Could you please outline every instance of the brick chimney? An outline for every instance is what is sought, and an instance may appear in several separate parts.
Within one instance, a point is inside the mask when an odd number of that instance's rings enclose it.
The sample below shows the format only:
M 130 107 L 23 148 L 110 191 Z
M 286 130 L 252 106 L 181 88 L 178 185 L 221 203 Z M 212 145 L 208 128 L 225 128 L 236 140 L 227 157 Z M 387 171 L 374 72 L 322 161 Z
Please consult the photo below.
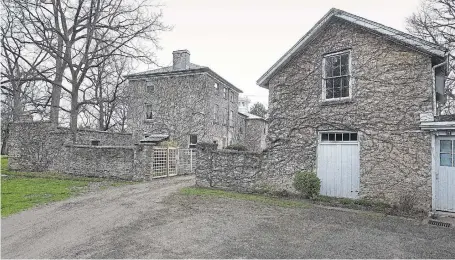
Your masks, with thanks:
M 173 51 L 173 70 L 185 70 L 189 69 L 190 65 L 190 52 L 187 50 L 175 50 L 177 51 Z

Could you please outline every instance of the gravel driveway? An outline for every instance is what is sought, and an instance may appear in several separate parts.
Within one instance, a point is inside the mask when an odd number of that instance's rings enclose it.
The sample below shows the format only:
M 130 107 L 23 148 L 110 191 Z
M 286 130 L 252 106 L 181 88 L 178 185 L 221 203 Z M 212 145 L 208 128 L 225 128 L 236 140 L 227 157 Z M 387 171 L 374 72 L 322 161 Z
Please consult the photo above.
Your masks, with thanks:
M 378 214 L 366 212 L 349 212 L 312 206 L 308 208 L 287 208 L 266 205 L 257 202 L 218 198 L 189 196 L 175 193 L 182 187 L 192 185 L 195 180 L 191 177 L 178 177 L 90 193 L 64 201 L 36 208 L 2 219 L 2 258 L 455 258 L 455 229 L 424 225 L 417 221 L 382 216 Z

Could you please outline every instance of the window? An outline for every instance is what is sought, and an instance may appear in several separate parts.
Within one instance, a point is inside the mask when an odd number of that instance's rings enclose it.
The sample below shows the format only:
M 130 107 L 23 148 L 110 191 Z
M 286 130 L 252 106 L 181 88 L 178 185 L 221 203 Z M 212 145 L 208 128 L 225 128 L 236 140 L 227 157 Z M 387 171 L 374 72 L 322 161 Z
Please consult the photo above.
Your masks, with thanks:
M 148 94 L 149 93 L 153 93 L 155 91 L 155 87 L 152 83 L 148 81 L 147 84 L 146 89 Z
M 242 134 L 243 134 L 243 129 L 240 125 L 239 129 L 239 133 Z
M 455 167 L 455 140 L 441 140 L 440 143 L 440 166 L 451 167 Z
M 321 134 L 321 142 L 348 142 L 357 141 L 358 139 L 358 135 L 357 133 L 341 132 L 324 132 L 322 133 Z
M 323 62 L 324 69 L 323 76 L 323 99 L 328 100 L 332 99 L 349 98 L 350 96 L 350 52 L 348 51 L 334 54 L 324 57 Z
M 190 135 L 189 142 L 189 148 L 196 148 L 197 142 L 197 135 L 192 135 L 194 134 Z
M 217 90 L 219 89 L 218 84 L 219 83 L 214 83 L 214 87 L 216 91 Z
M 234 102 L 234 92 L 231 91 L 230 94 L 230 101 L 233 102 Z
M 149 105 L 146 105 L 146 119 L 152 119 L 153 115 L 152 109 L 152 105 L 151 104 L 147 104 Z
M 227 98 L 227 90 L 225 87 L 223 90 L 223 96 L 226 100 Z
M 225 112 L 223 116 L 223 124 L 226 125 L 227 125 L 228 114 L 228 110 L 229 109 L 225 108 Z
M 214 116 L 213 120 L 214 118 L 214 123 L 218 123 L 218 117 L 219 109 L 219 105 L 215 105 L 214 108 Z

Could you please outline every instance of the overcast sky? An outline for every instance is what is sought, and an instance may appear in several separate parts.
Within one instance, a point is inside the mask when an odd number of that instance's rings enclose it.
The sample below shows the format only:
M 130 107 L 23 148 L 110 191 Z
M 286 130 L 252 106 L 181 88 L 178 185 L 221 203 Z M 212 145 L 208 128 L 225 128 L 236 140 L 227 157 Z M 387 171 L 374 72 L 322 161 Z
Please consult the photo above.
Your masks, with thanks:
M 281 0 L 277 1 L 261 0 L 168 0 L 163 2 L 164 22 L 168 25 L 174 26 L 173 30 L 162 34 L 160 44 L 163 48 L 157 54 L 159 64 L 167 66 L 172 64 L 172 50 L 187 49 L 191 52 L 191 62 L 200 65 L 207 66 L 239 88 L 254 102 L 259 101 L 267 105 L 268 97 L 268 90 L 256 86 L 256 80 L 267 70 L 315 24 L 319 19 L 333 7 L 346 11 L 400 30 L 405 31 L 405 18 L 417 10 L 420 0 L 315 0 Z

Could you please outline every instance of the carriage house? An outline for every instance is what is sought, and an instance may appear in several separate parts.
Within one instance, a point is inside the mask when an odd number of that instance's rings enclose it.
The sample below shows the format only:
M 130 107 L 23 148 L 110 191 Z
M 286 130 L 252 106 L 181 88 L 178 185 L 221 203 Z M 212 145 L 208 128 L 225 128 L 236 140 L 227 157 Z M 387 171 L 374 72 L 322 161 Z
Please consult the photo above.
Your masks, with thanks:
M 269 90 L 269 120 L 268 139 L 270 163 L 268 171 L 276 173 L 274 177 L 284 186 L 290 187 L 294 172 L 301 170 L 316 171 L 321 181 L 321 193 L 328 196 L 354 198 L 373 198 L 396 204 L 409 200 L 418 208 L 427 210 L 455 212 L 455 118 L 440 115 L 440 107 L 445 100 L 444 83 L 447 72 L 447 50 L 439 46 L 377 23 L 337 9 L 332 9 L 257 81 L 258 85 Z

